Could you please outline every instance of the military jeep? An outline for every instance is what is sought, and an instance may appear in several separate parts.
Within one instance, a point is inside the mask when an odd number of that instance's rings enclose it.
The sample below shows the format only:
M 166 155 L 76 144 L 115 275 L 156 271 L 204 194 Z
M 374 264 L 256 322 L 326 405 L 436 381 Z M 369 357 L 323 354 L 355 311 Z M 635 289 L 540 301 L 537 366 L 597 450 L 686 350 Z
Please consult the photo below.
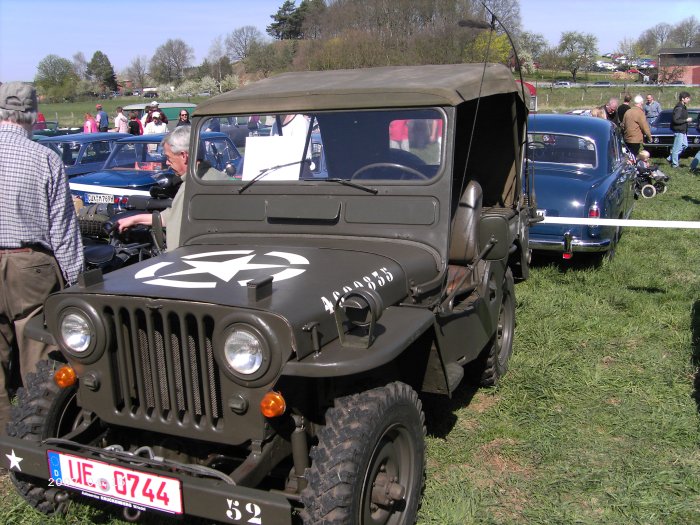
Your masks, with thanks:
M 528 225 L 535 215 L 527 179 L 522 172 L 528 104 L 506 66 L 482 64 L 383 68 L 282 74 L 202 102 L 195 111 L 179 243 L 163 255 L 108 274 L 85 272 L 77 285 L 49 297 L 42 322 L 34 323 L 32 336 L 58 345 L 61 355 L 43 364 L 20 395 L 7 438 L 0 439 L 0 450 L 18 490 L 33 507 L 48 514 L 62 511 L 73 496 L 123 506 L 124 518 L 134 521 L 147 509 L 241 524 L 379 523 L 408 524 L 415 522 L 425 482 L 425 421 L 420 394 L 449 396 L 468 379 L 494 386 L 506 370 L 512 350 L 515 319 L 514 281 L 528 277 Z M 243 167 L 217 170 L 198 158 L 197 139 L 211 119 L 238 120 L 256 115 L 267 133 L 251 132 L 246 141 Z

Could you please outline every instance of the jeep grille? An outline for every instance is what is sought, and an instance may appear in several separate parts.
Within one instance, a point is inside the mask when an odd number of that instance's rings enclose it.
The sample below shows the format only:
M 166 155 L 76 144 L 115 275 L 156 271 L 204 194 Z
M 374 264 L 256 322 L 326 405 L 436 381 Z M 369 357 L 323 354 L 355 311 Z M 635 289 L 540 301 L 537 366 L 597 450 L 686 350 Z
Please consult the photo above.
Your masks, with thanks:
M 147 420 L 157 419 L 164 422 L 178 422 L 184 425 L 198 427 L 205 425 L 216 427 L 222 422 L 221 395 L 218 367 L 214 358 L 212 345 L 213 321 L 210 317 L 134 307 L 130 308 L 108 309 L 106 317 L 114 324 L 111 328 L 116 344 L 110 358 L 114 401 L 119 412 L 143 416 Z

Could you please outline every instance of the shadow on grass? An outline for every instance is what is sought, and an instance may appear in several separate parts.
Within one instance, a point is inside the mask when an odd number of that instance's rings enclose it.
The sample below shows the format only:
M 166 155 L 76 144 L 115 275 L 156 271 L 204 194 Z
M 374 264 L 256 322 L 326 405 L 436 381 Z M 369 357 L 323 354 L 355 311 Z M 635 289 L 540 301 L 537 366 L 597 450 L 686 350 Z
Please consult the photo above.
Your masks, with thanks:
M 551 266 L 555 268 L 561 273 L 565 273 L 571 271 L 580 271 L 590 269 L 595 269 L 600 267 L 603 261 L 601 254 L 596 254 L 580 253 L 576 254 L 570 259 L 563 259 L 561 253 L 552 254 L 546 253 L 533 253 L 532 257 L 531 266 L 536 267 L 542 267 Z
M 691 348 L 692 352 L 691 359 L 692 364 L 695 369 L 694 380 L 694 390 L 692 394 L 697 406 L 699 413 L 700 411 L 700 329 L 700 301 L 694 301 L 691 313 L 691 327 L 692 333 Z
M 694 204 L 700 204 L 700 200 L 690 196 L 686 195 L 685 195 L 681 197 L 681 199 L 687 202 Z
M 451 398 L 435 394 L 421 394 L 421 400 L 424 406 L 424 410 L 426 418 L 427 433 L 431 436 L 443 439 L 451 432 L 458 419 L 455 413 L 458 409 L 468 406 L 479 388 L 466 372 L 465 377 L 453 393 Z

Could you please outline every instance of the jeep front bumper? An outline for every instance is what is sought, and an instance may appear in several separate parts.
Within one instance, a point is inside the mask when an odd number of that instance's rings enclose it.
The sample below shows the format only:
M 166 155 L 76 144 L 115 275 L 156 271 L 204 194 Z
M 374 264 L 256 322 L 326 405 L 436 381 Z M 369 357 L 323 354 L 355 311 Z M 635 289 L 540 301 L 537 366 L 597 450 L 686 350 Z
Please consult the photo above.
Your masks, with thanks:
M 0 441 L 0 466 L 6 467 L 10 472 L 30 476 L 37 479 L 37 483 L 70 493 L 81 494 L 86 497 L 122 506 L 133 511 L 159 510 L 155 507 L 146 507 L 137 499 L 140 494 L 156 499 L 158 488 L 156 484 L 149 488 L 147 484 L 138 485 L 137 479 L 141 476 L 145 479 L 172 479 L 180 489 L 181 511 L 171 513 L 195 516 L 230 523 L 241 524 L 256 523 L 260 525 L 271 524 L 292 524 L 292 507 L 288 499 L 281 494 L 230 484 L 221 479 L 203 476 L 196 476 L 172 467 L 172 461 L 168 467 L 148 466 L 135 455 L 133 463 L 117 459 L 108 451 L 97 454 L 93 450 L 85 451 L 77 442 L 74 447 L 61 446 L 50 442 L 36 443 L 12 437 L 2 437 Z M 129 479 L 131 484 L 122 489 L 123 496 L 115 497 L 109 494 L 110 480 L 100 479 L 91 484 L 95 489 L 83 489 L 67 486 L 70 482 L 55 479 L 49 467 L 49 452 L 53 460 L 59 455 L 74 458 L 75 470 L 64 469 L 63 476 L 70 475 L 74 481 L 84 474 L 85 467 L 80 467 L 81 462 L 89 467 L 99 464 L 114 474 L 115 479 Z M 176 496 L 170 492 L 169 500 Z

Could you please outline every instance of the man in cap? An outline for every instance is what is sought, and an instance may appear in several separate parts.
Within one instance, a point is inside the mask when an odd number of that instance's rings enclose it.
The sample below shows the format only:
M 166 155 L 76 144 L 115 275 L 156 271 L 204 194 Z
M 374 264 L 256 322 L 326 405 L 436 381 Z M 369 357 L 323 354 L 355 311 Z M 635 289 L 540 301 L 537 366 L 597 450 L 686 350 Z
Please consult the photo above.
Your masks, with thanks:
M 26 387 L 27 374 L 35 371 L 37 362 L 47 357 L 52 347 L 25 337 L 25 326 L 29 319 L 41 313 L 45 301 L 49 294 L 75 282 L 83 266 L 83 251 L 76 213 L 71 199 L 63 163 L 59 155 L 53 151 L 32 141 L 31 131 L 37 117 L 37 101 L 34 86 L 20 82 L 8 82 L 0 85 L 0 196 L 0 317 L 0 433 L 4 434 L 10 411 L 10 402 L 7 390 L 9 377 L 8 370 L 14 346 L 18 349 L 20 374 Z
M 142 124 L 144 127 L 153 120 L 152 114 L 157 111 L 160 113 L 160 121 L 167 125 L 168 121 L 167 117 L 159 109 L 159 103 L 153 100 L 147 108 L 147 112 L 142 118 Z
M 96 106 L 96 120 L 98 128 L 98 131 L 103 132 L 107 132 L 109 129 L 109 118 L 107 113 L 103 110 L 103 106 L 98 103 Z
M 147 123 L 144 129 L 144 135 L 163 133 L 167 132 L 167 125 L 161 121 L 161 113 L 155 110 L 151 115 L 151 121 Z

